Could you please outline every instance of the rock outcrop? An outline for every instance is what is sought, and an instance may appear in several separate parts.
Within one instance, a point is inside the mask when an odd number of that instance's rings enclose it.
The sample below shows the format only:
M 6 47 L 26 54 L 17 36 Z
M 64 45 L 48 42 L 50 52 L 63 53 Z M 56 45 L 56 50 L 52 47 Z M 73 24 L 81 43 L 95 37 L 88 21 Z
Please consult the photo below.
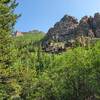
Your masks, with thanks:
M 96 37 L 100 38 L 100 13 L 97 13 L 94 15 L 94 19 L 96 23 L 96 27 L 95 32 Z
M 70 38 L 70 39 L 74 37 L 75 33 L 74 35 L 75 31 L 75 27 L 76 28 L 78 24 L 77 19 L 73 18 L 75 17 L 65 15 L 61 20 L 61 21 L 56 23 L 53 28 L 49 29 L 48 34 L 47 32 L 47 37 L 49 37 L 50 41 L 52 38 L 52 40 L 61 42 L 65 41 Z
M 43 49 L 44 47 L 45 51 L 49 51 L 47 52 L 51 51 L 55 52 L 61 50 L 63 50 L 68 47 L 71 47 L 77 37 L 82 36 L 93 38 L 100 38 L 100 14 L 98 13 L 97 13 L 93 16 L 95 17 L 89 16 L 90 17 L 86 16 L 85 16 L 78 22 L 76 18 L 71 16 L 65 15 L 60 21 L 55 24 L 53 28 L 50 28 L 46 35 L 44 40 L 43 43 Z

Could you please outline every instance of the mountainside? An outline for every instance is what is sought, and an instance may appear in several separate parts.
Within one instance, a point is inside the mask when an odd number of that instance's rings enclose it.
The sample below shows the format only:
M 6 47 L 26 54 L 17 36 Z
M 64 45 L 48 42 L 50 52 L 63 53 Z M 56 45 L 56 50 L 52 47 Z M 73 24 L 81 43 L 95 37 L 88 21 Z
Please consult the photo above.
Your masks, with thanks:
M 46 34 L 44 32 L 37 30 L 33 30 L 28 32 L 23 32 L 17 31 L 14 33 L 14 37 L 15 36 L 18 37 L 16 36 L 21 36 L 29 34 Z
M 100 38 L 100 13 L 95 13 L 93 17 L 91 16 L 87 17 L 89 16 L 84 16 L 78 23 L 78 21 L 75 17 L 66 15 L 58 22 L 55 24 L 53 28 L 50 28 L 45 37 L 43 43 L 43 47 L 45 50 L 46 51 L 58 51 L 58 49 L 62 49 L 63 50 L 70 45 L 72 45 L 73 41 L 74 43 L 76 38 L 77 40 L 77 38 L 82 36 L 86 37 L 95 38 Z

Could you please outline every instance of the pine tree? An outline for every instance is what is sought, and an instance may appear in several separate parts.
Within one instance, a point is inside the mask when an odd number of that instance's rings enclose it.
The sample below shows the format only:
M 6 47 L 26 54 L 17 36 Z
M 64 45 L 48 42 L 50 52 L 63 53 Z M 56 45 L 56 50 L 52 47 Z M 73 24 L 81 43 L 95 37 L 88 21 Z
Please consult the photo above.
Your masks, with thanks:
M 12 51 L 13 42 L 11 33 L 13 32 L 13 28 L 15 23 L 18 16 L 15 14 L 14 15 L 14 10 L 18 4 L 17 4 L 15 0 L 0 0 L 0 65 L 2 65 L 4 67 L 9 67 L 7 66 L 11 65 L 11 63 L 13 59 L 13 49 Z
M 17 5 L 16 0 L 0 0 L 0 100 L 6 100 L 4 99 L 9 100 L 7 99 L 11 97 L 11 94 L 9 93 L 13 93 L 10 91 L 14 90 L 13 91 L 15 90 L 13 86 L 12 88 L 12 85 L 11 85 L 14 79 L 12 78 L 13 76 L 13 70 L 12 72 L 11 68 L 13 64 L 14 58 L 15 53 L 14 55 L 14 42 L 12 36 L 14 26 L 16 22 L 16 20 L 18 17 L 15 13 L 14 15 L 14 11 L 18 4 Z

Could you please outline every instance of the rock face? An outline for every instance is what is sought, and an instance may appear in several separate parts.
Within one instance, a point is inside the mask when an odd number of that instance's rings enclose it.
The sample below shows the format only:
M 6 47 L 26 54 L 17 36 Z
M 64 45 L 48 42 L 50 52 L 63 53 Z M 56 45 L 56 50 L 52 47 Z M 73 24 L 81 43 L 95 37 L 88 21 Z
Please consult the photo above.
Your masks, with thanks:
M 83 17 L 80 21 L 78 26 L 77 27 L 77 33 L 75 34 L 80 35 L 93 37 L 100 38 L 100 13 L 96 13 L 93 18 L 91 15 L 90 17 L 86 16 Z
M 84 16 L 78 23 L 77 19 L 71 16 L 65 15 L 60 21 L 55 24 L 53 28 L 50 28 L 46 35 L 44 40 L 43 42 L 43 46 L 46 52 L 47 51 L 54 51 L 54 52 L 59 50 L 60 49 L 64 50 L 66 46 L 67 47 L 68 47 L 72 45 L 72 44 L 78 36 L 84 36 L 94 38 L 94 37 L 99 38 L 100 38 L 100 14 L 98 13 L 96 13 L 93 18 L 91 15 L 90 17 L 86 16 Z M 60 44 L 60 48 L 59 46 L 59 43 L 62 44 L 62 47 Z M 55 45 L 56 43 L 56 47 Z
M 49 29 L 48 34 L 47 32 L 47 37 L 48 35 L 49 39 L 53 39 L 52 40 L 61 42 L 65 41 L 70 38 L 74 37 L 75 33 L 74 35 L 75 31 L 75 27 L 76 28 L 78 24 L 77 19 L 73 18 L 75 17 L 65 15 L 61 20 L 61 21 L 56 23 L 53 28 Z
M 96 13 L 94 17 L 94 19 L 96 23 L 96 28 L 95 33 L 96 37 L 99 37 L 100 39 L 100 13 Z

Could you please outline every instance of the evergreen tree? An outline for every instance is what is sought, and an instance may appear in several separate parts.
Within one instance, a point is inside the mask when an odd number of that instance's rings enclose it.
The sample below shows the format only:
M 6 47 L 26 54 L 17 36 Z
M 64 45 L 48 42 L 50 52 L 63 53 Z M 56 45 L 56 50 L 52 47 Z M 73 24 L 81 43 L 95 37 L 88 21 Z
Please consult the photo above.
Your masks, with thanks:
M 13 53 L 12 53 L 13 51 L 12 49 L 13 45 L 13 41 L 11 35 L 11 34 L 13 31 L 13 27 L 15 23 L 18 16 L 15 14 L 14 15 L 14 10 L 18 4 L 17 4 L 15 0 L 0 0 L 0 66 L 7 67 L 10 65 L 11 65 L 11 61 L 13 60 L 13 55 L 12 57 Z
M 14 54 L 15 56 L 14 52 L 15 48 L 14 50 L 14 42 L 12 36 L 13 28 L 15 24 L 16 20 L 18 17 L 15 13 L 14 15 L 14 11 L 18 4 L 17 5 L 16 0 L 0 0 L 0 100 L 8 99 L 12 92 L 16 91 L 17 90 L 13 87 L 12 87 L 11 83 L 12 85 L 14 78 L 12 78 L 13 76 L 13 71 L 11 69 L 12 64 L 13 66 Z

